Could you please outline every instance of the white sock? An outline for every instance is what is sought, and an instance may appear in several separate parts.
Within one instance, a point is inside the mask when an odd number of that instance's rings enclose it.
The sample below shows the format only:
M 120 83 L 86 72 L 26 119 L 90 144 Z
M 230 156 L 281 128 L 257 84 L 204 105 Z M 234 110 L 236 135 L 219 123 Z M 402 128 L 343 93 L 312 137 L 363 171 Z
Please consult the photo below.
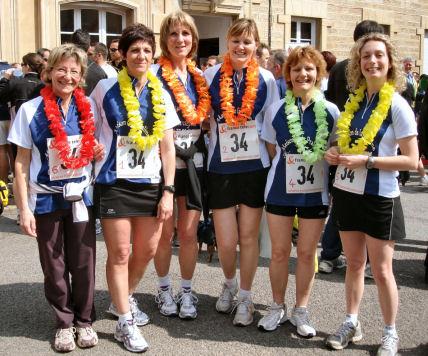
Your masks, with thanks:
M 128 312 L 124 314 L 120 314 L 119 316 L 118 323 L 122 325 L 127 323 L 130 319 L 132 322 L 133 318 L 133 317 L 130 311 L 128 311 Z
M 244 290 L 240 288 L 239 290 L 238 297 L 239 300 L 251 299 L 251 291 Z
M 226 285 L 229 289 L 236 288 L 237 284 L 236 277 L 231 278 L 233 279 L 225 279 L 225 283 Z
M 169 274 L 165 275 L 167 276 L 161 277 L 158 276 L 158 284 L 160 289 L 164 290 L 169 289 L 171 284 Z
M 182 279 L 181 282 L 181 287 L 182 289 L 191 290 L 192 282 L 192 280 L 188 280 Z
M 346 314 L 345 322 L 350 322 L 355 326 L 357 325 L 358 319 L 358 314 Z
M 397 336 L 397 332 L 395 326 L 395 324 L 391 325 L 385 325 L 383 331 L 383 335 L 388 335 Z

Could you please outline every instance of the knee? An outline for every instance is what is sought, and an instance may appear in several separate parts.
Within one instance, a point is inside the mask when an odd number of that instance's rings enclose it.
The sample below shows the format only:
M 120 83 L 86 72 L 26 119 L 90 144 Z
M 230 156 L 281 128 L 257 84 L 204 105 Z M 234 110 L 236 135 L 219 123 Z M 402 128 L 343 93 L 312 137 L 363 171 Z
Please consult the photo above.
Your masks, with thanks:
M 129 260 L 130 247 L 119 247 L 110 253 L 109 251 L 108 260 L 109 264 L 114 265 L 127 265 Z
M 298 263 L 299 262 L 304 263 L 305 265 L 314 263 L 316 250 L 304 249 L 298 249 L 297 254 Z
M 383 266 L 377 267 L 372 264 L 371 267 L 374 279 L 375 279 L 377 285 L 378 284 L 384 285 L 395 279 L 394 278 L 392 268 L 393 267 Z
M 288 261 L 290 253 L 290 249 L 284 248 L 272 248 L 272 252 L 271 261 L 275 263 L 288 263 Z
M 241 247 L 251 247 L 258 246 L 258 238 L 257 234 L 245 233 L 241 233 L 243 234 L 239 234 L 239 243 Z
M 348 255 L 347 258 L 347 271 L 356 272 L 363 272 L 366 264 L 366 260 L 364 259 L 352 258 L 348 258 Z
M 178 233 L 178 237 L 180 242 L 180 246 L 183 245 L 195 245 L 197 242 L 197 238 L 196 231 L 191 231 L 187 230 L 181 231 L 179 229 Z

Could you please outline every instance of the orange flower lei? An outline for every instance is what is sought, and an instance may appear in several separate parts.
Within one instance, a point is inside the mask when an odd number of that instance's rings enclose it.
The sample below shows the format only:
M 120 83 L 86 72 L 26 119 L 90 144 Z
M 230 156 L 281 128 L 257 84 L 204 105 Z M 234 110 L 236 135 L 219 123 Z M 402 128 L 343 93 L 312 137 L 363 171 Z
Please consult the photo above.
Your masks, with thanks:
M 229 54 L 224 57 L 224 62 L 221 67 L 220 88 L 221 108 L 225 119 L 228 126 L 235 127 L 245 124 L 251 117 L 254 108 L 254 104 L 256 99 L 259 82 L 259 67 L 256 59 L 252 58 L 249 62 L 247 67 L 245 89 L 242 99 L 242 104 L 238 114 L 234 115 L 236 110 L 233 104 L 233 84 L 232 80 L 233 70 Z
M 181 110 L 182 115 L 188 124 L 193 125 L 197 125 L 206 119 L 211 105 L 211 100 L 207 84 L 204 77 L 197 71 L 195 63 L 189 59 L 187 61 L 187 70 L 189 71 L 193 78 L 198 96 L 198 104 L 196 108 L 188 96 L 182 83 L 173 69 L 171 61 L 168 58 L 161 56 L 158 61 L 162 69 L 162 76 L 167 83 L 175 98 Z

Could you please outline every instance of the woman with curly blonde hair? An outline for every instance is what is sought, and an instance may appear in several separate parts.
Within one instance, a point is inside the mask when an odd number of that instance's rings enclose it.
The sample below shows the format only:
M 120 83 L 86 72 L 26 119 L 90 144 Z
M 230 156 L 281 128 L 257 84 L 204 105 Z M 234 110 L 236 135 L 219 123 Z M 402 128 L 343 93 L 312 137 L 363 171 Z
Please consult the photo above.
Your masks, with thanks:
M 394 241 L 405 238 L 404 218 L 399 195 L 400 193 L 397 180 L 398 170 L 413 170 L 417 168 L 418 156 L 416 123 L 412 109 L 398 93 L 404 82 L 395 50 L 388 36 L 375 33 L 362 37 L 353 47 L 347 73 L 349 85 L 353 91 L 337 123 L 338 146 L 330 148 L 324 157 L 332 165 L 338 165 L 333 190 L 333 217 L 338 225 L 344 251 L 347 258 L 347 267 L 345 283 L 346 297 L 346 318 L 338 330 L 327 338 L 326 345 L 334 349 L 343 349 L 351 342 L 362 340 L 361 326 L 358 320 L 358 312 L 364 289 L 364 269 L 368 253 L 378 292 L 381 309 L 385 326 L 383 332 L 382 343 L 376 355 L 396 355 L 398 348 L 398 338 L 395 326 L 398 304 L 397 288 L 392 268 Z M 398 146 L 403 155 L 397 156 Z

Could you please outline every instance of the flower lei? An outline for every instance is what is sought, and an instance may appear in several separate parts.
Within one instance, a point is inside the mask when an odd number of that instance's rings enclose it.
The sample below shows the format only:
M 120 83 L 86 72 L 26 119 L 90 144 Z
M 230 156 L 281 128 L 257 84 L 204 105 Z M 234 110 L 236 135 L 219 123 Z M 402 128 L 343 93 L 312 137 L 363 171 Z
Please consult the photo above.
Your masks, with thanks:
M 153 107 L 153 116 L 155 119 L 152 136 L 149 134 L 148 130 L 144 125 L 140 112 L 140 104 L 133 89 L 131 79 L 128 74 L 126 67 L 124 67 L 118 74 L 118 79 L 120 90 L 128 116 L 127 125 L 131 128 L 127 136 L 143 151 L 152 147 L 158 143 L 164 137 L 165 121 L 165 105 L 162 96 L 162 84 L 158 78 L 148 70 L 147 72 L 148 85 L 151 89 L 151 99 Z
M 361 85 L 355 92 L 355 94 L 350 94 L 350 99 L 345 105 L 345 111 L 341 113 L 337 123 L 338 144 L 340 148 L 340 153 L 353 154 L 361 154 L 366 150 L 367 146 L 371 145 L 388 113 L 392 102 L 392 98 L 395 91 L 393 83 L 385 82 L 379 93 L 379 101 L 375 109 L 374 109 L 362 131 L 362 137 L 359 138 L 350 146 L 351 141 L 350 126 L 355 113 L 360 108 L 360 103 L 363 99 L 366 88 L 366 85 Z
M 259 69 L 257 61 L 253 58 L 249 61 L 246 74 L 245 92 L 242 98 L 242 104 L 238 114 L 235 115 L 236 110 L 233 104 L 233 83 L 232 79 L 233 71 L 229 54 L 227 54 L 221 67 L 220 90 L 221 108 L 225 119 L 228 126 L 233 127 L 244 125 L 250 119 L 253 112 L 259 83 Z
M 84 91 L 80 88 L 76 88 L 73 93 L 78 111 L 80 115 L 80 120 L 79 122 L 82 134 L 80 145 L 79 157 L 73 157 L 68 143 L 66 131 L 62 122 L 62 117 L 57 102 L 57 98 L 53 91 L 51 86 L 47 85 L 40 91 L 44 102 L 44 110 L 49 123 L 49 129 L 54 138 L 52 142 L 52 147 L 58 150 L 58 154 L 65 167 L 69 169 L 77 169 L 86 166 L 92 161 L 94 154 L 93 149 L 95 145 L 95 139 L 94 135 L 95 129 L 94 118 L 91 110 L 91 106 L 85 95 Z
M 321 93 L 317 89 L 313 94 L 312 99 L 315 103 L 314 107 L 315 117 L 315 122 L 317 126 L 315 140 L 311 151 L 307 148 L 308 144 L 307 140 L 304 136 L 304 132 L 300 120 L 300 114 L 295 102 L 295 98 L 291 90 L 287 90 L 285 98 L 285 109 L 286 119 L 291 136 L 299 154 L 302 154 L 303 158 L 306 162 L 311 164 L 323 158 L 325 152 L 327 147 L 327 140 L 329 135 L 327 119 L 326 120 L 327 114 L 325 101 Z
M 158 62 L 162 68 L 162 75 L 172 92 L 181 110 L 182 115 L 188 124 L 193 125 L 198 125 L 207 118 L 211 104 L 211 100 L 207 84 L 203 76 L 197 71 L 195 63 L 189 59 L 187 61 L 187 68 L 194 80 L 198 97 L 198 104 L 196 108 L 188 96 L 182 83 L 173 69 L 171 61 L 167 58 L 161 55 Z

